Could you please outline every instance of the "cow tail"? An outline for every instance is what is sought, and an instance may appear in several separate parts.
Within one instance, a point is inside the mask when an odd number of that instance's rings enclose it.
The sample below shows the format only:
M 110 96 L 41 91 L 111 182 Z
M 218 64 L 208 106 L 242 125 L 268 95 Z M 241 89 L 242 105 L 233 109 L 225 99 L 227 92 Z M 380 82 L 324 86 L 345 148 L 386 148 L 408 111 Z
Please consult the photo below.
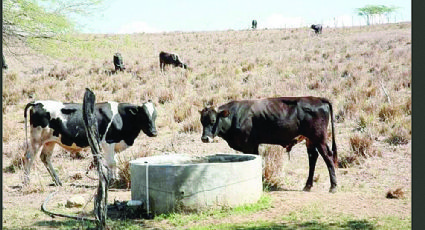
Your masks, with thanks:
M 28 150 L 29 146 L 28 141 L 27 126 L 27 112 L 29 108 L 34 106 L 36 104 L 33 102 L 31 102 L 27 104 L 24 111 L 24 117 L 25 131 L 25 135 L 26 147 Z
M 327 104 L 328 103 L 330 110 L 331 123 L 332 135 L 332 144 L 333 160 L 335 165 L 339 164 L 338 163 L 337 148 L 335 140 L 334 121 L 333 110 L 332 105 L 328 100 Z

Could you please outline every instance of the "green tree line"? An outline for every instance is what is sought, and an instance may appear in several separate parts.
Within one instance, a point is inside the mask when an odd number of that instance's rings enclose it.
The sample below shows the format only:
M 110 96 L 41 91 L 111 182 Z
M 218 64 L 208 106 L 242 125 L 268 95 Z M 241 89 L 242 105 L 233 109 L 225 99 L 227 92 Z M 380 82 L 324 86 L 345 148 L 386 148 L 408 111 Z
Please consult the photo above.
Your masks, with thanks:
M 357 8 L 356 11 L 358 15 L 364 17 L 366 20 L 367 25 L 370 25 L 372 20 L 374 16 L 386 16 L 388 22 L 389 20 L 390 15 L 396 11 L 399 7 L 392 6 L 378 5 L 367 5 L 361 8 Z

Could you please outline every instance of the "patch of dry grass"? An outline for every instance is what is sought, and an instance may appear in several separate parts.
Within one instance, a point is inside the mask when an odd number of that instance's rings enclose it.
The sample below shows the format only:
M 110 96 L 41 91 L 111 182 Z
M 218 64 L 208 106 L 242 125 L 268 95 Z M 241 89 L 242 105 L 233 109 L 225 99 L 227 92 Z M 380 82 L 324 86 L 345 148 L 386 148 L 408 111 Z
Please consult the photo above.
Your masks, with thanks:
M 263 179 L 263 183 L 266 188 L 276 188 L 280 187 L 282 182 L 281 178 L 283 170 L 283 159 L 285 154 L 283 148 L 279 146 L 266 145 L 262 151 L 263 163 L 263 173 L 262 171 Z
M 136 153 L 134 151 L 129 157 L 128 155 L 118 154 L 117 159 L 118 157 L 117 166 L 119 170 L 118 173 L 118 178 L 114 183 L 113 187 L 116 188 L 124 188 L 128 189 L 131 188 L 131 180 L 130 161 L 131 161 L 139 158 L 151 156 L 152 155 L 152 151 L 148 148 L 143 151 L 140 151 Z

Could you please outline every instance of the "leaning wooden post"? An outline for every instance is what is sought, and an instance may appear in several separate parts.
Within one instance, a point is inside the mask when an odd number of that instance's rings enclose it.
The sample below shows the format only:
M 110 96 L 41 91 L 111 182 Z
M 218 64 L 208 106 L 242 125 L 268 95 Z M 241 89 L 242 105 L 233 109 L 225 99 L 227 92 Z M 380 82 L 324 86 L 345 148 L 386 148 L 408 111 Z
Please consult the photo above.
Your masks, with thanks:
M 83 106 L 83 118 L 87 135 L 88 141 L 92 151 L 94 162 L 97 167 L 98 172 L 99 176 L 99 183 L 96 197 L 94 203 L 94 213 L 95 211 L 97 229 L 106 229 L 107 207 L 107 190 L 109 186 L 109 176 L 108 169 L 104 163 L 100 150 L 99 143 L 98 130 L 96 116 L 94 113 L 95 97 L 94 93 L 89 89 L 86 88 L 86 91 L 84 95 Z

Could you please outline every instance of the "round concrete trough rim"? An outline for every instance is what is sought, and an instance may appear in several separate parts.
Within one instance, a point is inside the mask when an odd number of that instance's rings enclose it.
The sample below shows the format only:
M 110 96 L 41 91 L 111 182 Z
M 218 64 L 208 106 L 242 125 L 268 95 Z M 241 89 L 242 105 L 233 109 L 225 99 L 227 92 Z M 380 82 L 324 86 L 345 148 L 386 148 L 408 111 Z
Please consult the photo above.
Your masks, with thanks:
M 130 161 L 130 165 L 145 165 L 147 164 L 151 166 L 181 166 L 200 165 L 210 164 L 212 165 L 217 164 L 236 163 L 240 163 L 249 162 L 254 160 L 260 157 L 259 155 L 247 154 L 243 154 L 221 153 L 214 153 L 216 154 L 197 156 L 196 155 L 178 154 L 172 153 L 168 154 L 158 155 L 140 158 Z M 220 161 L 206 162 L 204 161 L 214 157 L 221 158 L 219 157 L 226 158 L 232 157 L 237 158 L 240 160 L 232 161 Z
M 149 201 L 149 208 L 146 202 L 146 209 L 156 214 L 166 213 L 178 211 L 200 211 L 223 206 L 232 207 L 248 203 L 255 203 L 260 199 L 262 192 L 262 177 L 261 156 L 249 154 L 232 154 L 219 152 L 214 154 L 201 156 L 195 155 L 178 154 L 174 153 L 141 158 L 134 160 L 130 162 L 131 178 L 131 199 Z M 212 163 L 205 160 L 213 158 L 214 162 Z M 192 162 L 195 160 L 201 159 L 201 162 Z M 218 161 L 221 159 L 225 161 Z

